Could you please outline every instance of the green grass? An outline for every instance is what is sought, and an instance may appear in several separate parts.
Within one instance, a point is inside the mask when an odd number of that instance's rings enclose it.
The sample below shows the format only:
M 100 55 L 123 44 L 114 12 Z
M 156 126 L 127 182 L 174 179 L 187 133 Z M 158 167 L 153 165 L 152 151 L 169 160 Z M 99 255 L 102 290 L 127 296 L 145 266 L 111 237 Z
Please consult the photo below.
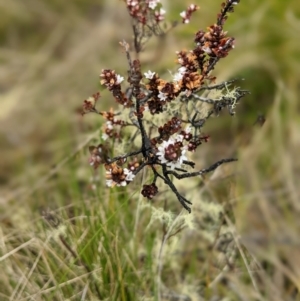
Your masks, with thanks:
M 300 76 L 299 7 L 297 1 L 241 1 L 225 27 L 236 40 L 236 49 L 217 66 L 215 73 L 220 80 L 236 77 L 244 77 L 243 87 L 252 92 L 238 107 L 236 117 L 230 119 L 222 116 L 212 119 L 205 130 L 212 138 L 195 156 L 200 169 L 219 159 L 237 154 L 240 162 L 226 165 L 204 179 L 177 183 L 179 188 L 193 203 L 192 214 L 183 211 L 172 195 L 162 185 L 159 197 L 150 204 L 140 196 L 140 187 L 147 179 L 147 174 L 127 189 L 106 189 L 103 170 L 94 174 L 88 163 L 88 145 L 97 143 L 102 120 L 89 114 L 82 119 L 76 112 L 85 98 L 99 90 L 98 77 L 102 68 L 112 68 L 125 75 L 126 59 L 117 43 L 122 39 L 132 37 L 122 1 L 76 1 L 70 2 L 30 0 L 30 6 L 17 1 L 0 0 L 0 143 L 1 150 L 0 175 L 0 300 L 220 300 L 299 300 L 300 277 L 299 252 L 299 189 L 298 180 L 300 171 L 299 150 L 299 80 Z M 214 22 L 220 1 L 201 1 L 201 9 L 188 27 L 176 27 L 161 45 L 159 41 L 149 43 L 149 50 L 141 54 L 145 70 L 173 70 L 176 50 L 192 47 L 191 34 L 200 28 L 204 28 Z M 181 1 L 169 1 L 170 19 L 174 18 L 186 5 Z M 111 106 L 112 98 L 103 91 L 99 104 L 105 110 Z M 259 111 L 267 117 L 263 127 L 253 126 Z M 161 53 L 154 52 L 157 46 Z

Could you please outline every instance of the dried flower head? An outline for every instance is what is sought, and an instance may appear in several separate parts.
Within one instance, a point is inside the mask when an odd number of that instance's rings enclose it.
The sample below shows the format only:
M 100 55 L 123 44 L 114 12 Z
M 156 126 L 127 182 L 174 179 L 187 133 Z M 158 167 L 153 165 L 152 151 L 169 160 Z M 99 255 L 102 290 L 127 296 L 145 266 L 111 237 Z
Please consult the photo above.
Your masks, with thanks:
M 97 113 L 97 111 L 95 107 L 96 105 L 96 103 L 100 97 L 100 93 L 98 91 L 97 93 L 92 95 L 92 96 L 85 100 L 84 101 L 82 108 L 83 108 L 82 115 L 86 114 L 87 113 L 93 112 Z

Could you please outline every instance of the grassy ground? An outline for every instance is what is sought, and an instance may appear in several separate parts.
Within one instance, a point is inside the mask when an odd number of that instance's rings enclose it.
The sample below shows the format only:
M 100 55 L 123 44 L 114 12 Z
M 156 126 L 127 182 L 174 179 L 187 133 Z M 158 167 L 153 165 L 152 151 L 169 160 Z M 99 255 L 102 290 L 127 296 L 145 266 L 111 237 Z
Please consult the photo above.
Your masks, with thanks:
M 299 183 L 300 162 L 298 154 L 300 143 L 299 127 L 300 47 L 299 37 L 300 11 L 296 0 L 241 1 L 225 27 L 236 40 L 236 49 L 219 64 L 215 72 L 219 80 L 235 77 L 246 78 L 242 85 L 252 92 L 241 104 L 234 118 L 223 116 L 212 119 L 204 130 L 213 138 L 196 156 L 198 168 L 208 167 L 214 161 L 237 154 L 240 162 L 224 166 L 202 180 L 177 183 L 193 203 L 192 214 L 183 211 L 172 195 L 165 190 L 153 204 L 147 203 L 140 195 L 141 182 L 127 189 L 106 189 L 102 170 L 95 175 L 88 164 L 88 145 L 99 140 L 101 120 L 91 115 L 82 118 L 77 112 L 84 98 L 99 90 L 98 76 L 102 68 L 112 68 L 125 75 L 126 59 L 117 43 L 124 38 L 129 40 L 131 36 L 129 24 L 122 1 L 47 1 L 29 0 L 25 2 L 0 0 L 0 144 L 1 149 L 0 174 L 0 300 L 241 300 L 300 300 Z M 196 1 L 202 7 L 188 27 L 176 27 L 164 41 L 153 41 L 142 55 L 145 71 L 149 69 L 167 73 L 173 66 L 176 50 L 192 48 L 193 32 L 213 23 L 220 6 L 219 1 Z M 168 1 L 167 5 L 171 20 L 184 9 L 186 1 Z M 266 121 L 262 127 L 254 125 L 259 113 L 264 114 Z M 103 108 L 109 108 L 112 100 L 103 92 Z M 148 179 L 146 174 L 141 181 Z

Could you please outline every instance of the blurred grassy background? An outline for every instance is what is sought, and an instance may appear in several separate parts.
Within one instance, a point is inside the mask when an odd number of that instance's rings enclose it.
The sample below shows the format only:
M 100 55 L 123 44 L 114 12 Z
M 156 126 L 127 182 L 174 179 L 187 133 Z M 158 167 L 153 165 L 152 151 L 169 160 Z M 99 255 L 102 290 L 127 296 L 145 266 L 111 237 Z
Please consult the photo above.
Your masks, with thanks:
M 126 59 L 118 43 L 122 39 L 131 40 L 130 23 L 122 1 L 87 0 L 61 1 L 25 0 L 0 0 L 0 146 L 1 150 L 0 171 L 0 219 L 4 225 L 16 230 L 38 216 L 40 208 L 57 208 L 82 201 L 88 194 L 89 181 L 93 174 L 87 163 L 87 145 L 90 140 L 97 139 L 101 120 L 90 115 L 83 119 L 78 112 L 83 100 L 100 89 L 98 77 L 102 68 L 111 68 L 122 74 L 126 74 Z M 298 152 L 300 144 L 299 131 L 300 56 L 300 7 L 297 0 L 282 1 L 278 0 L 242 0 L 225 25 L 230 35 L 236 38 L 236 47 L 227 58 L 221 61 L 214 72 L 219 80 L 240 77 L 246 79 L 241 84 L 252 93 L 241 102 L 235 118 L 224 115 L 211 121 L 205 130 L 212 136 L 211 142 L 204 147 L 199 159 L 200 164 L 207 167 L 208 163 L 239 152 L 240 162 L 236 168 L 237 184 L 229 194 L 220 197 L 232 201 L 235 207 L 236 226 L 246 238 L 255 236 L 255 240 L 248 239 L 249 248 L 261 258 L 268 257 L 277 268 L 282 257 L 290 270 L 284 270 L 288 277 L 299 289 L 300 266 L 295 264 L 298 253 L 294 250 L 274 247 L 271 252 L 261 252 L 261 240 L 276 241 L 278 233 L 288 235 L 292 246 L 298 246 L 299 223 L 297 217 L 299 210 L 299 188 L 297 183 L 300 169 Z M 193 48 L 193 34 L 199 29 L 214 23 L 221 1 L 198 1 L 193 2 L 201 7 L 188 26 L 177 26 L 165 39 L 151 42 L 148 49 L 141 55 L 143 70 L 151 69 L 168 74 L 168 70 L 173 70 L 176 50 Z M 173 22 L 190 1 L 166 1 L 168 20 Z M 267 121 L 262 128 L 253 126 L 259 114 L 263 114 Z M 110 107 L 112 99 L 103 92 L 102 103 L 105 108 Z M 114 212 L 115 207 L 109 203 L 109 212 Z M 128 217 L 122 217 L 125 224 Z

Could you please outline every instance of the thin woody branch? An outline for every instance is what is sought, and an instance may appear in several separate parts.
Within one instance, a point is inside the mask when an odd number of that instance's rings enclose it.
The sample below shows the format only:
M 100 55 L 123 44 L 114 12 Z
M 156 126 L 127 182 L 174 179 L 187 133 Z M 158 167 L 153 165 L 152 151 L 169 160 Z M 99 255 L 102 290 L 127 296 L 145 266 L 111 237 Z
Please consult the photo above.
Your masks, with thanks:
M 182 179 L 187 178 L 198 176 L 208 173 L 215 170 L 216 168 L 225 163 L 227 163 L 237 161 L 237 159 L 235 158 L 230 158 L 228 159 L 223 159 L 213 164 L 209 167 L 196 172 L 189 173 L 183 174 L 179 174 L 173 171 L 167 171 L 167 174 L 170 174 L 174 176 L 178 179 Z

